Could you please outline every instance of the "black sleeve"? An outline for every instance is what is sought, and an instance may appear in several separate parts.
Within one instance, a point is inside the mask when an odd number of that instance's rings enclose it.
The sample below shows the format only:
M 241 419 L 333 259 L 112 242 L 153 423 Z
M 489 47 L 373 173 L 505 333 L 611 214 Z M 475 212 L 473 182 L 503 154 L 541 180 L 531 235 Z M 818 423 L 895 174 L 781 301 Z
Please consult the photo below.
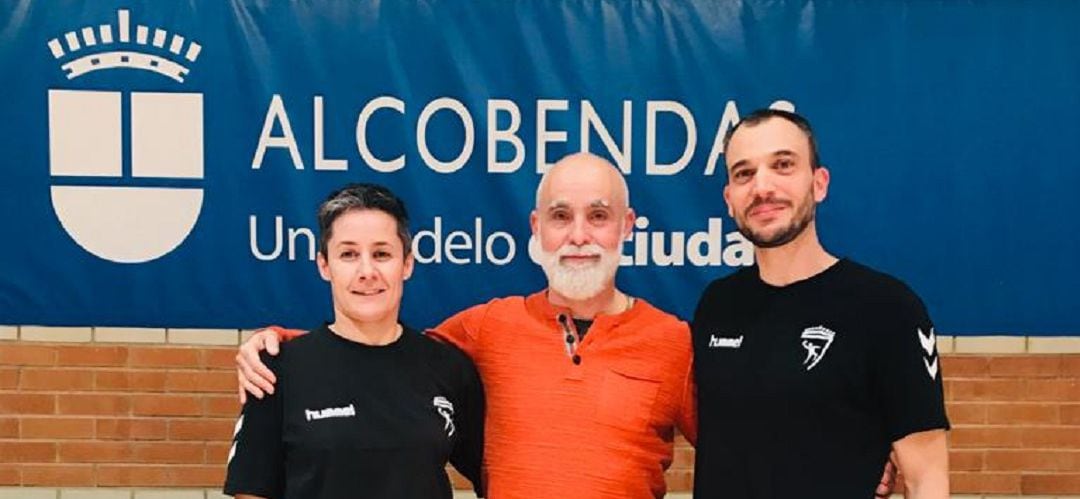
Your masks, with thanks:
M 691 331 L 694 332 L 696 328 L 706 320 L 709 311 L 707 307 L 715 303 L 713 296 L 716 283 L 713 281 L 704 289 L 700 295 L 694 311 L 691 323 Z
M 485 399 L 483 387 L 473 362 L 462 352 L 451 346 L 456 351 L 452 352 L 460 359 L 461 383 L 459 384 L 458 395 L 457 431 L 461 432 L 450 455 L 450 461 L 454 468 L 471 481 L 477 497 L 485 497 L 486 486 L 483 465 L 484 431 Z
M 699 337 L 703 335 L 702 330 L 707 327 L 712 327 L 716 321 L 716 315 L 720 312 L 716 310 L 722 301 L 718 296 L 718 281 L 711 281 L 702 292 L 698 300 L 690 325 L 692 346 L 696 354 L 699 347 Z
M 876 337 L 878 349 L 874 361 L 875 383 L 873 389 L 877 395 L 886 424 L 885 428 L 893 442 L 913 433 L 936 429 L 950 429 L 945 410 L 939 355 L 936 346 L 936 332 L 921 300 L 904 286 L 877 305 L 881 322 Z
M 266 396 L 261 400 L 249 395 L 235 426 L 233 444 L 229 455 L 224 493 L 228 495 L 247 494 L 276 499 L 284 496 L 284 457 L 282 437 L 283 410 L 282 406 L 283 386 L 279 383 L 273 395 Z M 278 376 L 277 359 L 263 352 L 261 360 Z

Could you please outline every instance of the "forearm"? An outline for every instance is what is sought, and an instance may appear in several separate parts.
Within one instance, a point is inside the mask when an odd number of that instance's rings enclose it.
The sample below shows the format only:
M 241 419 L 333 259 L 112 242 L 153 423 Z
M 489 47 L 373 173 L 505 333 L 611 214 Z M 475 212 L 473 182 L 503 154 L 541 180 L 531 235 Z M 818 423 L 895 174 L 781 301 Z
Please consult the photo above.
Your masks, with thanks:
M 934 470 L 925 472 L 917 478 L 904 477 L 905 491 L 905 499 L 947 499 L 949 496 L 949 479 L 947 470 Z
M 905 497 L 912 499 L 945 499 L 949 497 L 948 455 L 945 432 L 941 430 L 931 430 L 910 435 L 894 443 L 893 447 L 896 452 L 899 468 L 905 484 Z

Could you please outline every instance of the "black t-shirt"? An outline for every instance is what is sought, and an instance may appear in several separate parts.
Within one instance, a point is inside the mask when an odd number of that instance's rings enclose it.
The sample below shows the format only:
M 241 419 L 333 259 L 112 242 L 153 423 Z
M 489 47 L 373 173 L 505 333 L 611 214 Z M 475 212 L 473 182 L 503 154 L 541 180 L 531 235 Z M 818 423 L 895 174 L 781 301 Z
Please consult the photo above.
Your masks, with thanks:
M 346 498 L 414 499 L 452 498 L 452 489 L 444 467 L 448 460 L 475 485 L 479 483 L 483 442 L 483 390 L 473 364 L 461 351 L 407 328 L 398 340 L 387 346 L 368 346 L 345 339 L 324 326 L 283 345 L 279 356 L 262 358 L 278 378 L 275 394 L 260 400 L 250 396 L 236 425 L 235 441 L 230 456 L 224 493 L 232 495 L 243 493 L 272 498 Z
M 784 287 L 773 287 L 761 281 L 756 265 L 709 284 L 697 308 L 692 326 L 699 405 L 699 434 L 696 452 L 694 497 L 726 499 L 797 497 L 829 498 L 872 498 L 893 442 L 919 430 L 948 429 L 934 330 L 921 301 L 907 286 L 895 279 L 848 260 L 842 260 L 816 276 Z

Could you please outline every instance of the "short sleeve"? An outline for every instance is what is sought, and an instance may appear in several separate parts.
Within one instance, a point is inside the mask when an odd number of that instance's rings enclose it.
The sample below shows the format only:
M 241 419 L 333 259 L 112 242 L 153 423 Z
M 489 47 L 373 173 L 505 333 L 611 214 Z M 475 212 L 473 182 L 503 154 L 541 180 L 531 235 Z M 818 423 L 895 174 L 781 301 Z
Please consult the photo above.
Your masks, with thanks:
M 229 495 L 248 494 L 274 499 L 284 497 L 284 458 L 282 436 L 283 411 L 282 406 L 283 389 L 279 388 L 273 395 L 268 395 L 261 400 L 249 395 L 235 426 L 233 444 L 229 453 L 224 493 Z M 262 360 L 274 373 L 278 374 L 277 359 L 263 352 Z
M 697 438 L 697 393 L 693 367 L 693 362 L 691 362 L 684 380 L 679 412 L 676 422 L 680 431 L 692 446 L 696 446 Z
M 905 287 L 903 291 L 885 299 L 875 307 L 879 312 L 878 334 L 873 335 L 877 347 L 873 361 L 875 377 L 873 389 L 879 400 L 890 439 L 894 442 L 912 433 L 937 429 L 949 429 L 944 403 L 940 360 L 936 345 L 936 331 L 921 300 Z
M 460 433 L 450 457 L 451 464 L 473 484 L 474 490 L 479 497 L 484 497 L 486 482 L 483 469 L 485 397 L 481 381 L 474 365 L 463 353 L 455 351 L 455 354 L 460 357 L 461 382 L 458 391 L 458 401 L 457 427 Z
M 427 331 L 427 334 L 441 341 L 449 343 L 455 346 L 471 358 L 475 359 L 478 350 L 479 334 L 481 330 L 481 325 L 491 304 L 479 304 L 453 315 L 435 328 Z

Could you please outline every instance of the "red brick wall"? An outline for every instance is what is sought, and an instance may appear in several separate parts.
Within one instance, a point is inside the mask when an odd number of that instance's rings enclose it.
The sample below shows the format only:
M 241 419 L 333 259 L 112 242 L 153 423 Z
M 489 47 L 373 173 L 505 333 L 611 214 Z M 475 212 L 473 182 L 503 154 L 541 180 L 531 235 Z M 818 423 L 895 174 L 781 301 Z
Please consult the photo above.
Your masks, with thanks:
M 33 343 L 0 340 L 0 486 L 33 486 L 220 487 L 238 405 L 235 399 L 235 376 L 232 369 L 235 347 L 206 347 Z M 947 355 L 942 358 L 948 409 L 954 428 L 950 436 L 952 479 L 954 493 L 1017 494 L 1080 494 L 1080 354 L 1020 354 L 1016 355 Z M 668 478 L 671 491 L 688 491 L 692 482 L 693 450 L 681 439 Z
M 0 341 L 0 485 L 53 486 L 149 486 L 216 487 L 222 484 L 232 430 L 239 407 L 235 395 L 236 378 L 232 368 L 235 349 L 149 346 L 104 346 L 69 344 L 31 344 Z
M 954 427 L 950 437 L 950 459 L 953 491 L 1007 494 L 1080 494 L 1080 354 L 1052 355 L 992 356 L 960 355 L 943 357 L 943 366 L 948 412 Z

